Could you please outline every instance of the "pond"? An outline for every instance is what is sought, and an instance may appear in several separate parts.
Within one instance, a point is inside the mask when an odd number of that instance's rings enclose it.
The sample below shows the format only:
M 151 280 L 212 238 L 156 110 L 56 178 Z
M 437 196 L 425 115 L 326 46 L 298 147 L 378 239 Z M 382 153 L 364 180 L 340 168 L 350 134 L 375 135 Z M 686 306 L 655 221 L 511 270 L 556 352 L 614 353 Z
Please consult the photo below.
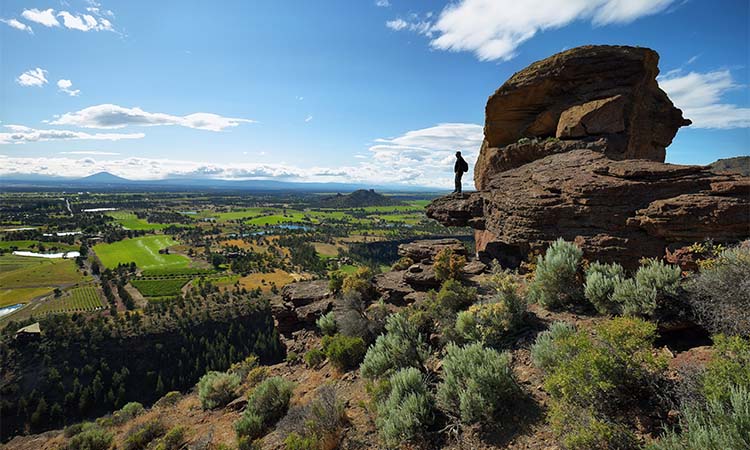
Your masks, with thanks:
M 23 307 L 25 305 L 20 303 L 0 308 L 0 317 L 10 314 Z

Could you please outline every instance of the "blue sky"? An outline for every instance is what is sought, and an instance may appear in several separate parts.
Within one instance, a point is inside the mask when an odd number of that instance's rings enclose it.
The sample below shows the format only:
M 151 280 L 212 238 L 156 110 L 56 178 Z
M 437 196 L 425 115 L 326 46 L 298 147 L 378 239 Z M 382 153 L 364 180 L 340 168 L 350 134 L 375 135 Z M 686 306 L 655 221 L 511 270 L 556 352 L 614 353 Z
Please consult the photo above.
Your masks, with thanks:
M 80 176 L 104 170 L 130 178 L 161 178 L 169 176 L 202 176 L 222 178 L 273 178 L 296 181 L 354 181 L 363 183 L 450 186 L 453 150 L 460 147 L 473 163 L 481 141 L 485 99 L 512 74 L 532 62 L 568 48 L 588 44 L 621 44 L 651 47 L 660 53 L 661 85 L 695 125 L 681 129 L 667 153 L 668 162 L 701 164 L 750 152 L 750 100 L 748 96 L 748 3 L 744 0 L 458 0 L 453 2 L 392 0 L 278 1 L 28 1 L 3 0 L 0 4 L 0 176 L 28 173 Z

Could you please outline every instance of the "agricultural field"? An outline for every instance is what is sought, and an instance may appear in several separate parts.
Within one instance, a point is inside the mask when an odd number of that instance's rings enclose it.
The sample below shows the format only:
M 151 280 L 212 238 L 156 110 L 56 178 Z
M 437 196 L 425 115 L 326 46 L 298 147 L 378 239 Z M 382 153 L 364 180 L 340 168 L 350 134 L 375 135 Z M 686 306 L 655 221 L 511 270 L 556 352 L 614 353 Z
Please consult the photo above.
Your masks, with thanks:
M 131 230 L 161 230 L 169 226 L 169 224 L 157 223 L 150 223 L 144 219 L 140 219 L 134 213 L 125 211 L 113 211 L 106 214 L 113 218 L 124 228 Z
M 71 285 L 88 279 L 77 268 L 73 260 L 63 259 L 49 259 L 26 257 L 11 255 L 2 255 L 0 259 L 0 285 L 3 289 L 32 288 Z
M 34 299 L 42 296 L 51 294 L 54 290 L 49 287 L 39 287 L 37 288 L 28 288 L 6 289 L 0 289 L 0 308 L 16 304 L 20 304 L 27 303 Z
M 93 311 L 104 308 L 102 301 L 96 288 L 92 286 L 84 286 L 74 288 L 66 292 L 60 297 L 54 297 L 38 305 L 30 312 L 35 316 L 57 313 L 68 313 Z
M 190 281 L 190 278 L 172 278 L 170 279 L 137 279 L 131 280 L 131 284 L 145 297 L 158 297 L 175 296 L 180 294 L 182 287 Z
M 120 264 L 125 264 L 133 262 L 140 268 L 145 270 L 152 269 L 172 269 L 187 268 L 191 261 L 185 256 L 177 254 L 160 254 L 159 250 L 178 244 L 172 237 L 164 235 L 150 235 L 107 244 L 103 243 L 96 245 L 92 248 L 106 268 L 113 268 Z
M 264 292 L 270 292 L 274 284 L 279 290 L 285 285 L 303 278 L 299 275 L 290 273 L 276 268 L 273 272 L 265 273 L 255 273 L 242 277 L 226 277 L 226 279 L 216 280 L 215 284 L 220 287 L 227 289 L 232 288 L 237 281 L 241 287 L 243 287 L 248 290 L 259 288 Z
M 33 240 L 11 240 L 9 241 L 0 241 L 0 249 L 11 251 L 12 250 L 39 251 L 40 248 L 44 248 L 46 252 L 51 250 L 56 249 L 60 251 L 71 251 L 78 250 L 79 246 L 58 242 L 44 242 Z

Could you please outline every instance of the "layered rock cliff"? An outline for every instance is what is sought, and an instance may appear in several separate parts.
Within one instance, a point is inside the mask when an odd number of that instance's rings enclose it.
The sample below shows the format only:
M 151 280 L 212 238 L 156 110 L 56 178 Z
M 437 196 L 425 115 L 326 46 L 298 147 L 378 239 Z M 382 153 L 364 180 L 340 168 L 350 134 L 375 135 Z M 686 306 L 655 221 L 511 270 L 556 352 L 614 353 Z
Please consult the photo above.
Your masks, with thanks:
M 679 128 L 690 123 L 656 84 L 658 56 L 653 50 L 633 47 L 588 46 L 569 50 L 533 64 L 514 75 L 489 98 L 486 109 L 485 136 L 475 170 L 476 193 L 444 197 L 431 203 L 426 214 L 446 225 L 474 227 L 478 254 L 514 266 L 533 251 L 560 237 L 578 242 L 588 257 L 605 261 L 617 260 L 628 266 L 634 267 L 640 257 L 662 257 L 667 247 L 676 247 L 709 238 L 719 241 L 736 241 L 750 236 L 750 179 L 741 175 L 713 171 L 706 167 L 664 164 L 665 151 Z

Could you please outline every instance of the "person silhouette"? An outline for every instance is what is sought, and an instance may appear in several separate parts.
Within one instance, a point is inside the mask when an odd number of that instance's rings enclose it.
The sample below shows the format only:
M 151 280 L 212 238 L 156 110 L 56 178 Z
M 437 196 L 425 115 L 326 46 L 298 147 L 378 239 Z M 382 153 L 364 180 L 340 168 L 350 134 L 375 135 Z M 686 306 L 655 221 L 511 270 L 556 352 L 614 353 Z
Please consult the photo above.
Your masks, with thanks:
M 463 158 L 460 151 L 455 152 L 456 160 L 454 165 L 455 181 L 455 187 L 453 193 L 462 193 L 462 177 L 464 173 L 468 171 L 469 167 L 467 162 Z

